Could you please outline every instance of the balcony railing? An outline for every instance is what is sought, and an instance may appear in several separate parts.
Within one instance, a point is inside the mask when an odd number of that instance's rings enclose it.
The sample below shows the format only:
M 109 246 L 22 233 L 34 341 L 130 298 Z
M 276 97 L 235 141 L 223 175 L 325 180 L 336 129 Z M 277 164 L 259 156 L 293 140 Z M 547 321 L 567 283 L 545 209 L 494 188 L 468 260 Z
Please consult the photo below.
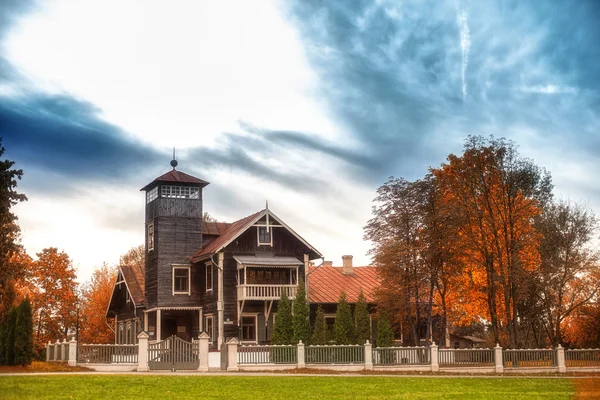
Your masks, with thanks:
M 298 285 L 269 285 L 265 284 L 261 285 L 251 284 L 246 285 L 237 285 L 237 296 L 238 300 L 278 300 L 281 296 L 282 292 L 285 292 L 290 299 L 294 299 L 296 297 Z

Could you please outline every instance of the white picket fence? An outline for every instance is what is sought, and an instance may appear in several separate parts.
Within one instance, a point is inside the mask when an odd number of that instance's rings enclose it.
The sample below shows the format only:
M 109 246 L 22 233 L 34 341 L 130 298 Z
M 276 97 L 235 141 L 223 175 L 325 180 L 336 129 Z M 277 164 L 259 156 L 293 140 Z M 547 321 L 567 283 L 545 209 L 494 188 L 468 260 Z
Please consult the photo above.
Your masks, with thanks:
M 336 370 L 423 371 L 434 371 L 445 370 L 455 372 L 547 372 L 588 371 L 600 372 L 600 349 L 565 349 L 560 346 L 554 349 L 503 349 L 498 346 L 492 349 L 438 349 L 438 346 L 372 348 L 369 342 L 364 345 L 342 345 L 306 346 L 301 342 L 297 345 L 241 345 L 235 338 L 223 346 L 225 364 L 227 371 L 252 370 L 275 370 L 295 368 L 324 368 Z M 46 361 L 67 362 L 71 365 L 84 365 L 133 366 L 139 371 L 148 371 L 148 342 L 146 333 L 141 333 L 137 345 L 97 345 L 79 344 L 74 340 L 46 344 Z M 207 371 L 218 366 L 219 353 L 208 353 L 208 336 L 202 336 L 196 341 L 199 357 L 198 371 Z

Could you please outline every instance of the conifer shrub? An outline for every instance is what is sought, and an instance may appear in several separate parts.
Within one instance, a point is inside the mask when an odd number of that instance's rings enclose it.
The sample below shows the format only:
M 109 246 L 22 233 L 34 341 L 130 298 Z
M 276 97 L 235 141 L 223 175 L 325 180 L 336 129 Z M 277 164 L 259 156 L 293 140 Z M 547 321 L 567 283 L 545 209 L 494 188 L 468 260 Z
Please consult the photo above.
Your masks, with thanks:
M 299 280 L 298 285 L 298 292 L 295 300 L 293 306 L 294 313 L 293 318 L 293 343 L 296 344 L 301 340 L 306 345 L 310 344 L 311 335 L 309 315 L 309 306 L 307 302 L 305 285 L 303 280 Z
M 31 364 L 33 357 L 34 350 L 33 335 L 33 330 L 32 311 L 30 303 L 28 299 L 24 299 L 17 309 L 16 316 L 16 320 L 14 330 L 14 364 L 24 366 Z

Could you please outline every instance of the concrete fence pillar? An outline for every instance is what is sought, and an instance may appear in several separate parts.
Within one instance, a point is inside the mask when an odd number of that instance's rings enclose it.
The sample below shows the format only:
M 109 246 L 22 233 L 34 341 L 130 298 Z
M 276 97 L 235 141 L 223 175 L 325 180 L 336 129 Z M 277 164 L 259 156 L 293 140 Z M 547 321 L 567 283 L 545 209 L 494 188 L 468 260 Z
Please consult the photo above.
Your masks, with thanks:
M 300 368 L 304 368 L 306 367 L 305 358 L 305 347 L 304 343 L 300 340 L 297 346 L 297 367 Z
M 367 340 L 364 346 L 364 354 L 365 366 L 365 370 L 373 370 L 372 346 L 372 344 Z
M 68 345 L 66 338 L 64 338 L 62 343 L 61 346 L 61 361 L 66 362 L 68 361 L 67 351 Z
M 69 350 L 68 365 L 71 366 L 76 366 L 77 362 L 77 342 L 74 337 L 68 342 Z
M 559 344 L 556 349 L 556 355 L 558 368 L 558 372 L 561 373 L 566 373 L 565 353 L 565 349 Z
M 207 372 L 209 369 L 208 363 L 209 351 L 209 341 L 210 337 L 206 332 L 202 332 L 198 338 L 199 350 L 199 362 L 198 371 Z
M 137 335 L 138 343 L 138 363 L 137 372 L 145 372 L 149 370 L 148 365 L 148 342 L 149 336 L 144 330 Z
M 50 348 L 51 344 L 52 343 L 48 342 L 45 347 L 46 347 L 46 362 L 52 361 L 50 359 Z
M 497 343 L 495 348 L 494 346 L 494 351 L 495 371 L 497 373 L 502 373 L 504 372 L 503 361 L 503 352 L 502 347 L 498 344 Z
M 226 343 L 227 347 L 227 357 L 228 355 L 227 371 L 238 371 L 237 352 L 239 342 L 236 338 L 232 338 Z
M 438 347 L 435 343 L 433 341 L 430 347 L 431 357 L 431 372 L 435 372 L 439 371 L 439 362 Z
M 61 360 L 60 356 L 61 356 L 60 346 L 60 342 L 57 338 L 55 345 L 54 343 L 54 361 L 59 361 Z

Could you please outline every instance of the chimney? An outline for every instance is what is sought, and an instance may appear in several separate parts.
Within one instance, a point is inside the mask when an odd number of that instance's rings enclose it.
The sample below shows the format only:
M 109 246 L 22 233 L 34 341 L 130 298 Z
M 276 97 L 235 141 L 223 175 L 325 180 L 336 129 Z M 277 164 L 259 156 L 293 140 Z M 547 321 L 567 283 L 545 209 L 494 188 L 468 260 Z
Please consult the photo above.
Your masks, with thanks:
M 323 261 L 323 266 L 326 267 L 332 267 L 333 265 L 332 261 Z
M 355 272 L 353 272 L 353 267 L 352 262 L 353 256 L 351 255 L 344 255 L 342 256 L 343 264 L 343 268 L 342 273 L 346 275 L 351 275 Z

